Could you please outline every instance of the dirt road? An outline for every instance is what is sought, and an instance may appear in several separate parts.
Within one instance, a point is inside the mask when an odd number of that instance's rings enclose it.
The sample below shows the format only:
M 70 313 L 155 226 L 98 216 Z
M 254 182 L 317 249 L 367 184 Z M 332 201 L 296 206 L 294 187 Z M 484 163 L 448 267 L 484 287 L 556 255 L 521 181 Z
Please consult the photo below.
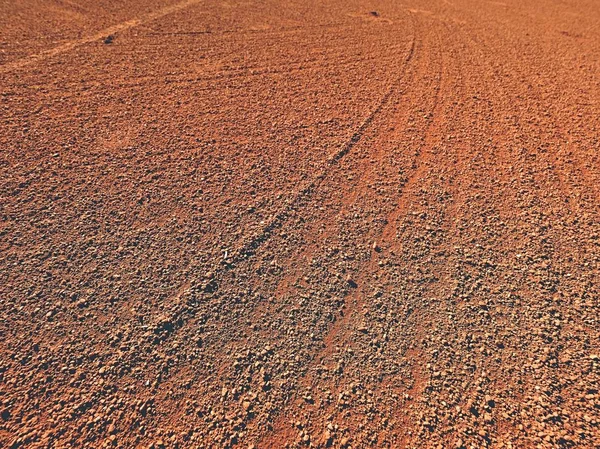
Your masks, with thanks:
M 0 3 L 0 446 L 10 448 L 304 448 L 600 448 L 600 140 L 600 4 L 593 0 L 514 0 L 298 1 L 129 0 L 125 2 L 74 0 L 28 0 Z

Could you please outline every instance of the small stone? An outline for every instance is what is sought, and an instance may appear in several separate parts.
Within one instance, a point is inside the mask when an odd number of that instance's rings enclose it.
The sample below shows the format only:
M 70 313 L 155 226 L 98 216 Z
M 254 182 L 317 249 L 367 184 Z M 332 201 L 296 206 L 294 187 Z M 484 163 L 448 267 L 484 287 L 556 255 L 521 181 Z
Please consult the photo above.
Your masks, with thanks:
M 346 276 L 346 281 L 349 285 L 350 287 L 355 288 L 357 287 L 357 283 L 352 279 L 350 275 Z

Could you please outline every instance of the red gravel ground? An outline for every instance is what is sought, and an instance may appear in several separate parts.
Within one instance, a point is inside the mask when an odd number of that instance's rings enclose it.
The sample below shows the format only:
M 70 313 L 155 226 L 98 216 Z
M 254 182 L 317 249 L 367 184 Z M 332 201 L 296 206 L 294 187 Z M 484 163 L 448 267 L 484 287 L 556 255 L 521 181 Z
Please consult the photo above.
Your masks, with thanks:
M 5 0 L 0 5 L 0 442 L 2 448 L 516 448 L 600 448 L 600 3 L 595 0 L 327 0 L 182 0 Z

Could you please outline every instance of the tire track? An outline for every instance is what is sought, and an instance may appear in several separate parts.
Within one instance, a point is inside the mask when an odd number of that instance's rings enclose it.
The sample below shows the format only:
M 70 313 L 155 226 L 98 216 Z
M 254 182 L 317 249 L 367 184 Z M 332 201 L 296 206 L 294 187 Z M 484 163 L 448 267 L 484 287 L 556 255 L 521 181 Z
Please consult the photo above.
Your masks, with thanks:
M 380 162 L 384 155 L 377 144 L 373 152 L 364 156 L 364 160 L 359 165 L 356 170 L 359 175 L 357 181 L 344 192 L 340 197 L 342 202 L 339 210 L 327 218 L 329 223 L 338 223 L 341 217 L 345 216 L 349 210 L 357 201 L 358 196 L 365 188 L 366 181 L 372 173 L 376 164 L 367 164 L 365 160 L 374 157 Z M 417 74 L 413 73 L 407 76 L 409 60 L 418 59 L 418 53 L 417 45 L 413 42 L 411 49 L 412 54 L 405 62 L 401 79 L 396 82 L 396 86 L 402 81 L 409 83 L 402 92 L 396 92 L 400 98 L 406 97 L 409 91 L 412 91 L 414 80 Z M 300 251 L 291 261 L 288 261 L 288 266 L 292 266 L 296 263 L 305 258 L 310 252 L 312 248 L 309 246 Z M 288 275 L 278 282 L 278 286 L 277 290 L 286 289 L 289 284 L 297 277 Z M 320 237 L 321 240 L 326 239 L 328 235 L 332 235 L 336 230 L 330 230 Z M 416 36 L 416 26 L 414 40 L 418 40 Z M 404 110 L 398 115 L 404 116 Z M 381 132 L 376 132 L 376 136 L 380 136 Z M 379 124 L 380 128 L 383 125 Z
M 0 66 L 0 74 L 8 73 L 61 54 L 86 44 L 103 39 L 107 36 L 130 29 L 155 20 L 165 16 L 185 9 L 201 2 L 203 0 L 186 0 L 166 7 L 139 17 L 111 26 L 93 34 L 76 40 L 71 41 L 54 48 L 32 55 L 26 57 L 10 63 Z
M 337 70 L 341 67 L 351 66 L 357 62 L 384 61 L 390 60 L 394 57 L 384 57 L 370 56 L 368 57 L 361 57 L 339 63 L 328 62 L 327 58 L 292 63 L 284 65 L 265 68 L 254 65 L 239 68 L 220 71 L 200 76 L 190 76 L 186 74 L 165 76 L 161 79 L 161 83 L 179 87 L 187 87 L 193 84 L 196 91 L 204 91 L 208 92 L 214 89 L 213 84 L 216 82 L 242 79 L 246 80 L 257 77 L 289 75 L 317 69 Z M 66 92 L 70 92 L 75 89 L 100 90 L 105 88 L 101 81 L 92 79 L 81 82 L 66 83 L 61 80 L 60 85 L 53 85 L 53 96 L 64 98 Z M 140 89 L 157 83 L 156 77 L 144 76 L 131 81 L 121 82 L 112 86 L 113 90 L 127 91 L 134 88 Z M 41 84 L 29 84 L 27 88 L 40 88 Z M 229 89 L 243 89 L 243 86 L 233 85 Z M 16 97 L 17 94 L 10 94 Z
M 401 214 L 405 209 L 406 201 L 406 196 L 412 192 L 412 188 L 422 176 L 432 155 L 424 153 L 434 145 L 430 131 L 434 124 L 440 127 L 440 123 L 445 123 L 448 119 L 439 117 L 439 110 L 441 107 L 440 98 L 442 89 L 448 89 L 447 70 L 442 52 L 438 50 L 439 66 L 437 80 L 435 83 L 432 95 L 433 99 L 432 104 L 427 115 L 430 117 L 423 131 L 424 138 L 423 149 L 417 154 L 412 166 L 416 167 L 402 188 L 400 195 L 399 205 L 395 207 L 388 216 L 386 225 L 375 240 L 379 244 L 385 243 L 389 242 L 388 234 L 391 226 L 396 224 Z M 358 280 L 358 285 L 368 285 L 365 281 L 369 274 L 377 270 L 377 262 L 376 251 L 372 251 L 370 260 L 364 270 L 364 275 L 360 276 Z M 352 318 L 352 313 L 364 305 L 360 297 L 365 297 L 369 292 L 362 290 L 358 290 L 354 296 L 356 303 L 352 310 L 345 315 L 345 322 L 349 322 Z M 436 44 L 430 47 L 442 49 L 442 42 L 440 34 L 436 33 Z M 449 95 L 443 98 L 450 98 L 453 96 Z
M 314 368 L 316 363 L 323 363 L 333 353 L 333 346 L 350 347 L 354 346 L 351 332 L 354 327 L 350 324 L 357 320 L 357 316 L 364 305 L 363 298 L 367 297 L 367 291 L 362 287 L 355 290 L 346 301 L 348 305 L 343 316 L 334 322 L 325 337 L 324 346 L 314 357 L 311 362 L 305 369 L 305 374 L 301 382 L 304 389 L 313 390 L 315 386 Z M 440 52 L 438 56 L 439 62 L 439 74 L 433 90 L 433 103 L 427 116 L 438 117 L 437 111 L 441 108 L 440 95 L 442 89 L 449 90 L 450 86 L 445 78 L 446 71 L 444 57 Z M 277 421 L 281 424 L 276 425 L 276 429 L 273 433 L 260 442 L 268 447 L 276 447 L 276 442 L 285 439 L 282 435 L 288 432 L 285 413 L 294 409 L 294 405 L 290 404 L 289 409 L 284 409 L 281 414 L 282 418 Z M 369 285 L 368 279 L 372 273 L 376 271 L 377 261 L 373 251 L 371 258 L 361 270 L 361 272 L 356 279 L 359 286 Z M 436 43 L 425 48 L 425 53 L 432 48 L 442 48 L 440 35 L 437 33 Z M 428 136 L 434 121 L 432 117 L 423 133 Z M 331 407 L 328 411 L 323 412 L 325 415 L 329 413 L 335 415 L 335 407 Z M 422 172 L 420 164 L 417 170 L 412 176 L 417 176 Z M 425 146 L 434 145 L 427 138 Z M 413 78 L 419 80 L 418 71 Z M 421 155 L 417 155 L 417 161 L 419 160 Z M 420 39 L 417 43 L 423 45 Z M 403 188 L 403 193 L 409 192 Z M 456 109 L 450 106 L 451 111 Z M 447 122 L 448 118 L 442 121 Z M 436 125 L 439 120 L 435 120 Z
M 298 209 L 304 198 L 311 195 L 318 187 L 322 181 L 326 179 L 331 169 L 355 147 L 370 126 L 374 119 L 378 116 L 393 94 L 402 79 L 402 75 L 395 80 L 395 81 L 377 105 L 365 119 L 349 139 L 344 143 L 340 149 L 328 158 L 321 172 L 296 193 L 283 209 L 266 225 L 260 233 L 252 238 L 232 255 L 231 260 L 232 262 L 231 267 L 240 262 L 252 256 L 260 246 L 268 240 L 274 230 L 279 228 L 289 219 L 290 215 Z M 405 66 L 410 63 L 414 53 L 415 43 L 414 35 L 405 62 Z
M 483 33 L 479 33 L 479 37 L 474 33 L 469 34 L 464 33 L 467 38 L 483 57 L 490 61 L 489 66 L 498 80 L 510 79 L 506 77 L 514 72 L 518 75 L 529 91 L 534 92 L 534 95 L 528 96 L 528 100 L 532 103 L 537 112 L 536 116 L 545 126 L 541 129 L 557 129 L 562 139 L 568 141 L 568 130 L 562 126 L 554 113 L 548 115 L 548 110 L 544 107 L 542 89 L 530 81 L 530 73 L 517 64 L 512 64 L 508 71 L 497 64 L 498 58 L 490 58 L 489 54 L 494 56 L 499 49 L 491 46 L 491 42 L 497 43 L 501 41 L 505 43 L 507 48 L 512 48 L 514 43 L 506 38 L 506 34 L 498 31 L 503 25 L 499 20 L 491 18 L 489 19 L 497 26 L 489 29 L 494 32 L 494 39 L 485 38 Z M 577 157 L 572 159 L 572 167 L 560 160 L 556 152 L 539 153 L 539 156 L 554 154 L 555 161 L 546 156 L 550 165 L 558 164 L 562 166 L 559 170 L 554 166 L 561 189 L 565 193 L 565 197 L 569 197 L 568 193 L 570 190 L 567 186 L 572 183 L 573 173 L 581 176 L 583 184 L 597 195 L 598 189 L 597 174 L 587 169 Z M 516 105 L 520 104 L 519 98 L 498 83 L 498 87 L 502 88 L 506 95 L 512 97 Z M 521 112 L 525 116 L 530 113 L 527 108 L 519 106 Z M 501 61 L 513 61 L 512 57 L 503 57 Z M 524 143 L 530 137 L 521 133 Z M 476 17 L 473 15 L 473 22 L 476 23 Z M 455 6 L 454 11 L 459 11 Z M 574 207 L 570 202 L 569 207 Z M 523 57 L 522 62 L 527 60 Z
M 435 112 L 438 107 L 440 97 L 440 93 L 442 85 L 442 78 L 444 69 L 442 65 L 438 74 L 439 78 L 433 95 L 434 101 L 431 109 L 433 117 L 429 120 L 423 133 L 426 138 L 423 147 L 419 151 L 414 163 L 416 167 L 415 171 L 410 175 L 402 189 L 402 194 L 399 199 L 398 204 L 394 210 L 387 216 L 387 224 L 381 232 L 380 241 L 388 241 L 393 238 L 392 234 L 397 221 L 404 210 L 406 210 L 407 203 L 405 194 L 411 192 L 417 182 L 423 174 L 431 157 L 430 148 L 434 145 L 426 139 L 434 123 Z
M 569 198 L 573 189 L 568 186 L 575 187 L 573 183 L 569 183 L 572 177 L 572 172 L 571 176 L 565 176 L 566 166 L 558 160 L 554 161 L 549 158 L 549 156 L 542 152 L 537 152 L 536 157 L 544 158 L 550 166 L 554 167 L 558 189 L 563 193 L 564 198 Z M 549 125 L 555 125 L 555 121 L 551 120 L 547 120 L 543 119 L 545 110 L 538 99 L 541 95 L 539 89 L 534 86 L 530 83 L 527 83 L 527 88 L 536 93 L 528 98 L 532 103 L 540 120 L 544 120 L 546 125 L 543 129 L 549 128 Z M 495 54 L 495 50 L 491 48 L 489 43 L 485 42 L 474 35 L 467 35 L 471 42 L 472 47 L 480 54 L 483 59 L 490 59 L 489 55 Z M 513 102 L 518 108 L 523 117 L 530 113 L 528 109 L 523 107 L 514 91 L 507 88 L 498 82 L 497 88 L 501 89 L 506 98 L 513 98 Z M 581 168 L 580 161 L 574 158 L 573 163 L 574 167 L 570 167 L 573 172 L 573 168 L 579 168 L 584 178 L 583 182 L 586 183 L 588 188 L 593 191 L 597 192 L 597 185 L 593 182 L 585 178 L 584 172 Z M 535 187 L 542 190 L 541 185 L 552 181 L 547 175 L 543 176 L 539 173 L 531 173 L 539 184 Z M 517 134 L 521 143 L 524 145 L 531 140 L 531 135 L 523 132 L 522 127 L 519 127 Z M 501 80 L 506 78 L 506 74 L 492 63 L 490 65 L 492 72 L 496 78 Z M 501 150 L 498 154 L 498 160 L 503 160 L 506 167 L 511 166 L 510 160 Z M 568 202 L 568 208 L 573 212 L 580 207 L 580 203 Z M 520 74 L 523 79 L 526 79 L 526 74 L 516 66 L 511 69 L 516 73 Z M 538 136 L 542 136 L 542 131 L 536 129 L 532 135 Z M 563 167 L 558 170 L 554 165 L 558 163 Z M 504 39 L 498 32 L 497 39 Z M 504 58 L 508 61 L 511 58 Z

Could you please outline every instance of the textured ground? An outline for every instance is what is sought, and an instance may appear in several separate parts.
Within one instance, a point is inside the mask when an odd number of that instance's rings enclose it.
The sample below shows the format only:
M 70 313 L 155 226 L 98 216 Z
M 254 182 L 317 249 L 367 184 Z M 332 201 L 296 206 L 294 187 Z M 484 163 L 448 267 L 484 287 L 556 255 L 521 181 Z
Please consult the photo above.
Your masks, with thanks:
M 600 4 L 594 0 L 380 0 L 262 0 L 257 2 L 200 0 L 99 0 L 3 0 L 0 7 L 0 446 L 8 448 L 228 448 L 339 447 L 350 448 L 600 448 Z

